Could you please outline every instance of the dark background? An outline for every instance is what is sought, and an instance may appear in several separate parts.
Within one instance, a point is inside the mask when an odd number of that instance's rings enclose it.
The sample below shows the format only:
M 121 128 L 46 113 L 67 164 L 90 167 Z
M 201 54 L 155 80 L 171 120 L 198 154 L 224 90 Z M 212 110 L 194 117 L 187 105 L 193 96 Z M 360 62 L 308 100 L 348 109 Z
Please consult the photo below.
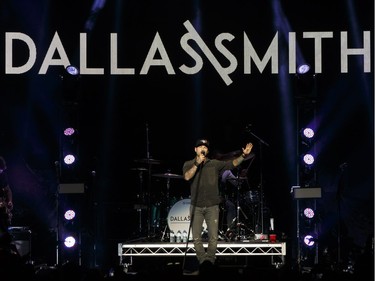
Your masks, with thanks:
M 79 32 L 87 33 L 88 67 L 104 67 L 105 75 L 81 75 L 76 89 L 74 117 L 79 128 L 80 182 L 85 182 L 85 235 L 97 244 L 96 263 L 106 265 L 117 261 L 117 243 L 139 238 L 145 233 L 138 233 L 138 213 L 134 206 L 141 188 L 137 168 L 147 168 L 142 189 L 150 203 L 159 203 L 166 191 L 166 179 L 151 175 L 168 172 L 182 175 L 182 163 L 194 156 L 194 144 L 197 138 L 206 137 L 211 141 L 211 155 L 239 150 L 248 142 L 253 142 L 256 156 L 248 175 L 251 190 L 262 187 L 267 212 L 275 218 L 275 226 L 278 233 L 285 232 L 290 242 L 294 239 L 295 203 L 290 193 L 291 186 L 297 185 L 298 152 L 297 143 L 298 129 L 294 83 L 295 74 L 287 74 L 287 44 L 283 36 L 295 31 L 301 52 L 307 62 L 314 63 L 313 40 L 302 38 L 302 31 L 332 31 L 334 38 L 322 42 L 322 73 L 317 74 L 316 118 L 318 126 L 318 179 L 323 195 L 318 207 L 323 243 L 337 251 L 337 222 L 343 220 L 344 247 L 362 249 L 373 234 L 373 103 L 373 58 L 371 58 L 371 73 L 364 73 L 362 59 L 350 58 L 348 73 L 340 72 L 340 31 L 348 31 L 348 46 L 362 48 L 363 31 L 371 31 L 371 52 L 373 56 L 374 1 L 264 1 L 257 3 L 242 1 L 209 3 L 197 1 L 107 1 L 101 10 L 92 13 L 93 1 L 4 1 L 0 4 L 1 43 L 0 48 L 1 79 L 0 124 L 0 153 L 7 159 L 10 182 L 13 190 L 15 207 L 13 225 L 30 226 L 35 242 L 32 255 L 40 262 L 54 263 L 57 189 L 60 180 L 55 164 L 60 164 L 60 114 L 68 97 L 63 89 L 63 66 L 50 66 L 45 75 L 37 74 L 54 33 L 58 32 L 71 64 L 79 65 Z M 227 44 L 239 63 L 230 77 L 234 83 L 227 85 L 202 53 L 204 64 L 199 74 L 187 75 L 178 70 L 179 66 L 193 63 L 180 46 L 180 39 L 187 32 L 182 23 L 190 21 L 224 67 L 228 62 L 215 50 L 214 40 L 218 34 L 228 32 L 236 38 Z M 37 60 L 32 69 L 23 74 L 5 74 L 5 32 L 21 32 L 31 36 L 37 47 Z M 245 32 L 261 58 L 278 30 L 279 34 L 279 74 L 272 74 L 269 63 L 261 73 L 253 64 L 251 74 L 243 74 L 243 38 Z M 147 75 L 139 74 L 156 32 L 162 39 L 176 74 L 168 75 L 164 67 L 151 67 Z M 110 52 L 109 47 L 110 33 L 118 33 L 118 66 L 135 68 L 135 75 L 109 75 Z M 182 179 L 171 179 L 170 192 L 179 199 L 188 197 L 188 187 Z M 24 45 L 15 44 L 13 52 L 14 65 L 22 64 L 29 55 Z M 158 159 L 158 164 L 146 165 L 144 158 Z M 142 223 L 147 229 L 147 215 L 143 214 Z M 260 139 L 269 145 L 261 144 Z

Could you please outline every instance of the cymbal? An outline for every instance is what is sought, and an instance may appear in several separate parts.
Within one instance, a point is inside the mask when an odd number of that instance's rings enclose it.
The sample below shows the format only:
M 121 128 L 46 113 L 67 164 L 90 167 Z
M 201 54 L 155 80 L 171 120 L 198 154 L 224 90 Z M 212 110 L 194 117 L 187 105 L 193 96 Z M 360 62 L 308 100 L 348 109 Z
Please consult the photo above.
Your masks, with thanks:
M 131 170 L 138 171 L 147 171 L 148 169 L 142 167 L 138 167 L 136 168 L 131 168 Z
M 153 174 L 152 176 L 164 178 L 170 178 L 181 179 L 184 177 L 181 175 L 169 173 L 162 173 L 160 174 Z
M 138 163 L 151 164 L 161 164 L 161 161 L 159 160 L 157 160 L 149 158 L 142 158 L 144 159 L 139 159 L 133 160 Z

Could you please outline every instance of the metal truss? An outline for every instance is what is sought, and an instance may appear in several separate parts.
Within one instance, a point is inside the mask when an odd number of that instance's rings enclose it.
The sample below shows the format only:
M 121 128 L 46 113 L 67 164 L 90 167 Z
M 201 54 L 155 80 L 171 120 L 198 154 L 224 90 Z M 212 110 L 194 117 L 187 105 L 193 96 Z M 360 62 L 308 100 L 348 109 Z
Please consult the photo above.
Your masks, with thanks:
M 195 255 L 194 244 L 189 242 L 188 244 L 184 243 L 144 243 L 134 244 L 118 243 L 118 257 L 131 256 L 172 256 Z M 217 256 L 229 256 L 233 255 L 240 256 L 263 255 L 275 256 L 286 256 L 286 242 L 276 243 L 265 243 L 261 242 L 257 243 L 251 242 L 234 243 L 228 242 L 223 243 L 218 243 L 217 250 Z M 207 243 L 204 243 L 204 247 L 207 248 Z

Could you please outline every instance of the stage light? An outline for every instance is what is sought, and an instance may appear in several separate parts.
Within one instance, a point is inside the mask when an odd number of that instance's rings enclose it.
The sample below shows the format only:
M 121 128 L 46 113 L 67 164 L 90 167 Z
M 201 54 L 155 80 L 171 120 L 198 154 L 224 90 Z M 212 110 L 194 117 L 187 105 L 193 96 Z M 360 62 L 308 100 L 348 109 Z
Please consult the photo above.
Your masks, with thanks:
M 297 71 L 298 74 L 305 74 L 309 72 L 311 68 L 309 64 L 302 64 L 298 66 Z
M 75 76 L 79 75 L 79 70 L 76 66 L 70 65 L 65 68 L 67 73 L 73 76 Z
M 75 133 L 75 129 L 72 127 L 68 127 L 64 129 L 64 135 L 67 136 L 73 136 Z
M 64 218 L 69 221 L 73 220 L 75 218 L 76 214 L 74 210 L 68 209 L 70 210 L 67 210 L 64 214 Z
M 303 210 L 303 214 L 304 214 L 306 218 L 310 219 L 314 218 L 314 216 L 315 214 L 313 209 L 311 208 L 306 208 Z
M 76 238 L 74 236 L 70 235 L 66 237 L 65 236 L 64 243 L 65 247 L 70 248 L 74 247 L 76 244 Z
M 312 235 L 308 234 L 309 235 L 305 235 L 303 239 L 305 245 L 309 247 L 311 247 L 315 244 L 315 240 L 316 240 Z
M 303 128 L 301 131 L 301 137 L 305 139 L 310 140 L 314 137 L 315 133 L 313 129 L 308 127 L 307 128 Z
M 65 156 L 64 159 L 64 163 L 68 165 L 70 165 L 74 163 L 75 161 L 75 156 L 71 154 L 69 154 Z
M 309 153 L 308 153 L 304 155 L 303 155 L 302 159 L 304 164 L 308 166 L 309 166 L 313 165 L 315 160 L 313 155 Z

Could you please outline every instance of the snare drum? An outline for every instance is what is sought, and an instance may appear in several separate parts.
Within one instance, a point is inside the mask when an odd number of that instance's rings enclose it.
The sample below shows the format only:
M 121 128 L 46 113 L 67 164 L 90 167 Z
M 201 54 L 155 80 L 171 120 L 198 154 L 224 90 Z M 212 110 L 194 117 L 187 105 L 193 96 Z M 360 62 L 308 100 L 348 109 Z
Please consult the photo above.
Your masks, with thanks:
M 179 230 L 181 233 L 185 230 L 188 234 L 189 233 L 190 221 L 190 211 L 191 199 L 182 199 L 174 204 L 170 210 L 168 214 L 168 224 L 169 230 L 174 232 L 175 235 Z M 204 220 L 203 225 L 204 230 L 208 229 L 207 228 L 206 222 Z M 189 240 L 192 240 L 192 233 L 190 230 Z

